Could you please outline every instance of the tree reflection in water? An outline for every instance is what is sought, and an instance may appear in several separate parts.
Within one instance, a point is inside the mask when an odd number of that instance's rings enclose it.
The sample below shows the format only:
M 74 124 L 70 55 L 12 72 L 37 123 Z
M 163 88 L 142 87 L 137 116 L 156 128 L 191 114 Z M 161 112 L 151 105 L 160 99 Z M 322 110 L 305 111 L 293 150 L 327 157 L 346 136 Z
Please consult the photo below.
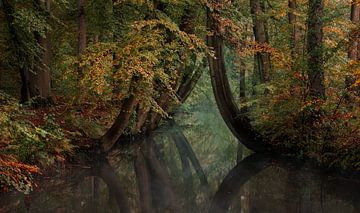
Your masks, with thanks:
M 202 150 L 193 149 L 192 144 L 178 126 L 172 121 L 172 130 L 166 130 L 162 133 L 145 138 L 125 148 L 114 149 L 109 156 L 100 158 L 88 168 L 74 169 L 68 174 L 59 178 L 44 179 L 39 184 L 40 188 L 25 197 L 19 194 L 13 194 L 0 199 L 0 212 L 151 212 L 257 212 L 359 212 L 360 194 L 360 183 L 359 179 L 324 174 L 307 166 L 300 166 L 280 159 L 276 159 L 257 154 L 251 155 L 239 161 L 237 165 L 228 172 L 226 176 L 215 174 L 214 167 L 221 171 L 226 170 L 230 167 L 223 167 L 228 161 L 210 161 L 207 157 L 211 157 L 213 153 L 202 153 Z M 240 155 L 236 156 L 236 149 L 233 158 L 234 165 Z

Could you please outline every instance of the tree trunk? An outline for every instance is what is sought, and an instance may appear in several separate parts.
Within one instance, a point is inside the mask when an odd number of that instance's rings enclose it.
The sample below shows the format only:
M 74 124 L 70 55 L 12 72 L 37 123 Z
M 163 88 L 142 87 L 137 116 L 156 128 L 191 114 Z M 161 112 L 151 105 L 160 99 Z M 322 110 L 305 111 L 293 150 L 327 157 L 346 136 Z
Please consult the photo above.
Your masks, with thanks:
M 354 29 L 350 34 L 350 43 L 348 52 L 348 56 L 349 60 L 360 60 L 360 53 L 359 34 L 358 29 Z M 360 23 L 360 3 L 355 0 L 352 1 L 350 19 L 352 23 L 357 27 Z M 360 90 L 358 85 L 355 89 L 352 87 L 355 82 L 355 78 L 351 74 L 347 75 L 345 81 L 345 85 L 349 93 L 356 93 L 356 91 L 359 95 L 358 91 Z M 350 105 L 352 101 L 351 96 L 347 95 L 346 100 Z
M 323 30 L 324 8 L 324 4 L 323 0 L 309 0 L 308 23 L 308 37 L 307 41 L 308 57 L 308 66 L 309 88 L 309 96 L 316 99 L 320 98 L 325 99 L 324 71 L 323 44 Z
M 234 135 L 248 148 L 257 152 L 267 152 L 269 147 L 262 137 L 253 130 L 248 119 L 242 115 L 234 100 L 226 74 L 226 70 L 223 52 L 223 40 L 219 34 L 218 25 L 208 10 L 208 28 L 212 31 L 212 35 L 207 35 L 207 44 L 214 52 L 214 57 L 209 55 L 208 58 L 212 85 L 216 102 L 220 112 L 225 122 Z
M 243 105 L 240 108 L 241 113 L 245 113 L 247 111 L 247 107 L 243 104 L 246 104 L 246 65 L 242 60 L 240 65 L 239 80 L 239 93 L 240 103 Z
M 256 43 L 260 45 L 265 45 L 269 44 L 266 23 L 263 17 L 265 8 L 263 0 L 250 0 L 251 12 L 253 20 L 253 29 Z M 261 83 L 265 83 L 269 81 L 270 80 L 271 66 L 270 53 L 264 52 L 260 50 L 261 51 L 256 53 L 256 63 L 258 63 L 257 68 L 257 72 L 259 76 L 260 82 Z
M 51 85 L 50 68 L 50 55 L 51 49 L 50 32 L 46 32 L 45 37 L 42 37 L 37 31 L 34 35 L 40 49 L 40 53 L 37 57 L 41 60 L 36 64 L 34 68 L 34 72 L 30 72 L 29 87 L 30 94 L 30 98 L 34 98 L 36 99 L 34 104 L 44 106 L 42 105 L 47 105 L 50 99 L 51 95 L 51 88 L 50 83 Z M 49 18 L 50 10 L 50 0 L 46 0 L 45 5 L 39 0 L 35 0 L 34 4 L 36 11 L 44 11 L 48 14 L 47 19 Z
M 129 96 L 131 97 L 126 98 L 122 107 L 121 111 L 117 117 L 115 121 L 111 127 L 100 140 L 101 147 L 103 152 L 108 152 L 114 145 L 123 133 L 129 122 L 131 116 L 137 103 L 137 101 L 133 94 Z
M 299 30 L 297 25 L 298 19 L 297 15 L 294 13 L 296 12 L 298 8 L 297 1 L 295 0 L 288 0 L 288 5 L 289 9 L 288 18 L 290 26 L 290 45 L 292 60 L 295 60 L 300 53 L 299 52 L 300 48 L 298 47 L 300 39 Z
M 349 59 L 354 60 L 356 60 L 360 58 L 359 49 L 360 47 L 358 39 L 359 39 L 358 33 L 354 32 L 350 34 L 352 35 L 354 34 L 355 36 L 350 39 L 353 39 L 350 44 L 348 55 Z M 354 0 L 352 1 L 351 10 L 351 14 L 350 19 L 355 25 L 359 25 L 360 21 L 360 3 L 356 2 L 356 0 Z
M 85 0 L 78 0 L 78 54 L 81 55 L 86 48 L 87 43 L 87 31 L 86 26 L 85 7 Z
M 18 67 L 21 79 L 22 84 L 21 87 L 21 94 L 20 101 L 21 103 L 25 103 L 29 101 L 30 100 L 29 81 L 29 68 L 30 68 L 29 64 L 30 60 L 29 58 L 30 56 L 24 50 L 24 41 L 21 39 L 20 30 L 16 28 L 18 27 L 12 23 L 14 23 L 14 16 L 15 10 L 14 5 L 12 5 L 11 1 L 7 0 L 3 0 L 2 3 L 3 9 L 11 38 L 11 40 L 15 53 L 17 61 L 15 62 Z

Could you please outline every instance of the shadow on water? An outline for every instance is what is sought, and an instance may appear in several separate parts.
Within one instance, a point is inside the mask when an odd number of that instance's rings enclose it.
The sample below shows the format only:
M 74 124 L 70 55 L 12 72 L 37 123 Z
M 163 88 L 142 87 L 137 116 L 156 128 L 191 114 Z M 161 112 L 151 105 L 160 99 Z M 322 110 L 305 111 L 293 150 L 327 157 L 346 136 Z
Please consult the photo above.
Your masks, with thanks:
M 39 188 L 28 195 L 24 195 L 16 193 L 2 197 L 0 203 L 0 212 L 144 212 L 148 213 L 157 212 L 275 212 L 360 212 L 360 180 L 334 175 L 329 175 L 307 166 L 301 166 L 288 161 L 258 154 L 254 154 L 242 157 L 235 149 L 231 157 L 226 156 L 215 158 L 220 154 L 198 147 L 196 143 L 201 140 L 205 143 L 217 143 L 204 136 L 196 137 L 198 141 L 190 141 L 185 133 L 175 122 L 171 121 L 163 130 L 150 137 L 141 139 L 126 148 L 122 147 L 112 150 L 109 156 L 89 165 L 78 167 L 74 167 L 60 176 L 41 180 L 38 184 Z M 216 147 L 217 152 L 222 149 Z M 230 150 L 237 146 L 231 146 Z

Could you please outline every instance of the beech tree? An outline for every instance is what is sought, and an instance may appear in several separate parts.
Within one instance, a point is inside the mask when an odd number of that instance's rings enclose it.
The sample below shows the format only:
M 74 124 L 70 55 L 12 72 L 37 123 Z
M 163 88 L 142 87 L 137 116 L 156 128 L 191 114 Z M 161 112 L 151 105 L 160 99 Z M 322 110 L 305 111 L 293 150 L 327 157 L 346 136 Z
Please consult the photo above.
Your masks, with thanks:
M 11 44 L 14 51 L 14 55 L 17 61 L 13 66 L 19 70 L 22 82 L 21 93 L 21 102 L 26 103 L 32 100 L 42 105 L 47 102 L 51 95 L 50 80 L 50 72 L 49 68 L 50 58 L 50 51 L 49 47 L 50 43 L 49 36 L 49 28 L 47 15 L 50 11 L 50 1 L 48 1 L 44 4 L 38 1 L 30 2 L 26 2 L 23 4 L 28 4 L 35 8 L 33 11 L 30 10 L 32 16 L 35 16 L 40 24 L 36 26 L 30 26 L 34 23 L 22 23 L 24 18 L 25 21 L 28 14 L 19 9 L 19 3 L 15 3 L 6 0 L 2 2 L 10 35 L 11 35 Z
M 262 45 L 269 45 L 269 39 L 267 29 L 267 23 L 264 16 L 265 10 L 265 4 L 264 0 L 250 0 L 250 4 L 253 21 L 253 28 L 255 40 L 257 44 Z M 267 52 L 263 52 L 261 49 L 255 56 L 255 69 L 258 75 L 259 75 L 260 83 L 264 83 L 270 81 L 271 71 L 271 65 L 270 54 Z
M 349 49 L 348 54 L 349 59 L 354 60 L 360 59 L 359 50 L 360 50 L 359 41 L 359 36 L 357 32 L 355 31 L 350 35 L 352 35 L 351 42 L 350 40 L 350 45 Z M 356 0 L 352 0 L 351 7 L 351 12 L 350 19 L 352 23 L 356 25 L 360 24 L 360 5 Z
M 211 34 L 207 36 L 207 43 L 210 49 L 214 52 L 214 56 L 210 55 L 208 57 L 210 74 L 211 76 L 211 81 L 216 102 L 220 112 L 225 122 L 233 134 L 238 138 L 241 143 L 251 150 L 259 152 L 264 152 L 268 150 L 268 146 L 264 140 L 252 127 L 248 118 L 242 115 L 234 100 L 234 98 L 231 92 L 230 85 L 227 77 L 223 50 L 224 46 L 224 42 L 219 29 L 219 23 L 215 18 L 219 13 L 218 9 L 213 8 L 213 14 L 208 10 L 207 24 Z M 220 0 L 217 0 L 216 3 L 224 3 Z
M 299 53 L 300 48 L 299 47 L 300 39 L 298 23 L 298 18 L 296 14 L 296 13 L 298 9 L 297 0 L 288 0 L 288 8 L 289 6 L 288 18 L 290 26 L 290 45 L 292 60 L 295 60 Z
M 81 55 L 85 49 L 87 44 L 87 32 L 86 25 L 85 6 L 85 0 L 77 0 L 78 8 L 78 54 Z
M 323 0 L 309 0 L 308 23 L 307 45 L 308 53 L 308 66 L 309 88 L 309 96 L 313 98 L 319 98 L 324 99 L 326 95 L 325 93 L 324 76 L 324 60 L 323 45 L 324 35 L 323 31 L 324 13 L 324 4 Z

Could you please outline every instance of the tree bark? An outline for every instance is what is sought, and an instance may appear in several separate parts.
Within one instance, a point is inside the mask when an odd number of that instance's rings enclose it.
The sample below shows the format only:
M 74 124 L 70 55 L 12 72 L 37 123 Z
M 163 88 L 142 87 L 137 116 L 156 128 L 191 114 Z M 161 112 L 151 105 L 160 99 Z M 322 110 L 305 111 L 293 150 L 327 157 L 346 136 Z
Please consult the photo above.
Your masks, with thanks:
M 81 55 L 86 48 L 87 43 L 87 32 L 86 25 L 85 6 L 85 0 L 78 0 L 78 54 Z
M 289 6 L 288 18 L 290 26 L 290 45 L 292 60 L 295 60 L 297 56 L 297 55 L 301 54 L 299 52 L 300 48 L 298 47 L 300 39 L 299 29 L 297 25 L 298 19 L 297 15 L 295 13 L 297 10 L 298 9 L 297 0 L 288 0 L 288 8 Z
M 323 40 L 323 32 L 324 4 L 323 0 L 309 0 L 308 23 L 307 50 L 308 48 L 308 66 L 309 88 L 309 94 L 311 98 L 319 99 L 325 99 L 324 71 Z
M 41 60 L 34 66 L 34 72 L 30 72 L 30 79 L 29 84 L 30 98 L 34 98 L 36 99 L 34 104 L 41 106 L 46 105 L 51 98 L 51 88 L 50 65 L 50 55 L 51 49 L 50 32 L 46 32 L 45 37 L 41 36 L 37 31 L 34 35 L 40 49 L 40 53 L 37 57 Z M 35 0 L 34 5 L 36 10 L 43 11 L 47 13 L 47 19 L 49 19 L 50 9 L 50 0 L 46 0 L 44 6 L 41 1 Z
M 351 35 L 356 35 L 350 39 L 352 39 L 350 45 L 349 49 L 348 54 L 349 59 L 354 60 L 360 59 L 359 48 L 360 48 L 359 41 L 359 33 L 353 32 L 352 31 Z M 352 24 L 359 25 L 360 23 L 360 3 L 355 0 L 353 0 L 352 3 L 351 7 L 351 11 L 350 20 L 354 23 Z
M 129 96 L 131 97 L 126 98 L 122 107 L 121 111 L 117 117 L 115 121 L 111 127 L 100 140 L 101 147 L 103 152 L 108 152 L 114 145 L 123 133 L 129 122 L 131 116 L 137 103 L 137 101 L 133 94 Z
M 209 55 L 208 58 L 212 85 L 216 102 L 220 112 L 225 122 L 234 135 L 238 138 L 241 143 L 251 150 L 258 152 L 268 152 L 269 146 L 260 135 L 253 130 L 247 117 L 243 116 L 235 103 L 226 74 L 226 70 L 223 51 L 223 41 L 220 35 L 219 36 L 218 24 L 211 15 L 208 10 L 208 28 L 212 31 L 212 35 L 207 35 L 207 43 L 210 49 L 214 50 L 214 57 Z
M 357 29 L 354 29 L 350 34 L 350 41 L 348 53 L 348 58 L 353 61 L 360 60 L 360 47 L 359 40 L 360 34 Z M 360 25 L 360 3 L 355 0 L 353 0 L 351 6 L 351 10 L 350 19 L 352 23 L 356 26 Z M 348 74 L 345 79 L 345 85 L 349 93 L 359 94 L 359 89 L 360 91 L 359 85 L 355 88 L 352 87 L 356 80 L 351 74 Z M 349 94 L 347 95 L 346 96 L 346 100 L 350 105 L 352 101 L 352 100 L 351 96 Z
M 21 32 L 14 23 L 14 17 L 15 9 L 13 4 L 8 0 L 3 0 L 2 3 L 3 8 L 11 39 L 12 44 L 15 51 L 15 55 L 17 60 L 15 65 L 18 66 L 22 84 L 21 87 L 21 92 L 20 103 L 26 103 L 30 100 L 29 81 L 29 72 L 30 67 L 29 65 L 30 61 L 29 57 L 32 57 L 24 51 L 24 45 L 25 46 L 24 42 L 21 38 Z
M 250 0 L 251 14 L 252 14 L 253 22 L 253 29 L 256 43 L 260 45 L 265 45 L 269 44 L 266 22 L 262 16 L 264 15 L 265 8 L 263 0 Z M 257 71 L 259 76 L 260 82 L 261 83 L 265 83 L 269 81 L 270 79 L 271 68 L 271 64 L 270 53 L 266 52 L 264 52 L 260 50 L 260 52 L 257 52 L 256 55 Z

